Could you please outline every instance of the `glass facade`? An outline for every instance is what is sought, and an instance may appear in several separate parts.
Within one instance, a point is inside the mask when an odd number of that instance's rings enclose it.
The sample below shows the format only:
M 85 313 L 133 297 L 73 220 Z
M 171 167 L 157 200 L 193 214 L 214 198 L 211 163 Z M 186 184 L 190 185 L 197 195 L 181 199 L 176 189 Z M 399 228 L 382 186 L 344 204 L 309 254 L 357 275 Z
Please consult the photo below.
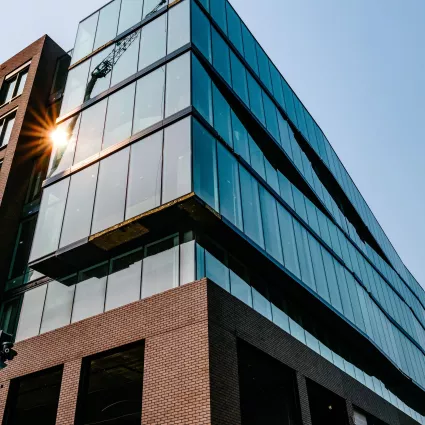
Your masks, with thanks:
M 80 23 L 57 130 L 65 135 L 66 143 L 54 147 L 44 188 L 30 259 L 33 264 L 53 256 L 58 249 L 74 249 L 72 244 L 96 237 L 104 231 L 143 214 L 157 214 L 165 204 L 171 205 L 189 194 L 213 211 L 224 231 L 258 251 L 259 256 L 284 279 L 292 279 L 332 310 L 338 320 L 347 322 L 417 386 L 425 390 L 425 294 L 402 263 L 320 129 L 227 0 L 185 0 L 175 3 L 146 0 L 115 0 Z M 273 284 L 251 277 L 226 248 L 213 250 L 203 248 L 199 229 L 186 240 L 175 224 L 176 235 L 163 239 L 162 229 L 148 229 L 159 234 L 158 239 L 136 240 L 128 251 L 69 276 L 67 282 L 52 281 L 24 293 L 16 340 L 25 339 L 191 282 L 197 278 L 208 278 L 392 403 L 425 424 L 425 420 L 400 400 L 401 394 L 390 394 L 383 383 L 358 368 L 349 358 L 344 358 L 304 325 L 298 314 L 285 307 L 291 300 L 275 300 Z M 3 322 L 7 314 L 12 323 L 18 303 L 4 306 Z

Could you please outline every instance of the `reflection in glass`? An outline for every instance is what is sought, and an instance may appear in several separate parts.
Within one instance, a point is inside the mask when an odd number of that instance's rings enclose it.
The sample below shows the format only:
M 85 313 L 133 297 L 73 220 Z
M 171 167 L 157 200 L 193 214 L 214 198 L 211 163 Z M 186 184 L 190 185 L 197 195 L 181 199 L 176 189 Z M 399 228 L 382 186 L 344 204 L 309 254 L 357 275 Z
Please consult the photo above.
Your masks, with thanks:
M 132 43 L 122 55 L 113 67 L 111 81 L 111 87 L 118 83 L 137 72 L 137 64 L 138 60 L 139 46 L 140 34 L 138 34 L 136 38 Z
M 98 163 L 97 163 L 71 176 L 70 181 L 70 185 L 62 231 L 60 243 L 60 247 L 64 247 L 85 237 L 89 236 L 97 178 L 98 170 Z
M 99 94 L 106 90 L 110 87 L 111 75 L 110 71 L 106 76 L 96 79 L 93 88 L 90 92 L 86 92 L 85 95 L 88 98 L 94 98 Z M 110 46 L 93 56 L 90 67 L 89 76 L 89 82 L 92 77 L 92 74 L 95 69 L 113 50 L 114 46 Z
M 233 135 L 233 140 L 234 148 L 235 152 L 243 158 L 247 163 L 251 164 L 250 155 L 248 135 L 247 131 L 241 122 L 232 110 L 231 112 L 232 125 Z
M 188 52 L 167 64 L 166 91 L 165 113 L 165 117 L 168 117 L 175 113 L 180 111 L 190 105 L 191 94 L 190 85 L 191 78 L 190 73 L 190 54 Z
M 121 7 L 119 23 L 118 28 L 118 34 L 120 34 L 134 25 L 141 21 L 143 0 L 122 0 Z
M 142 28 L 141 37 L 139 59 L 138 69 L 141 70 L 166 56 L 167 17 L 166 13 L 151 22 Z
M 152 125 L 157 123 L 163 119 L 164 109 L 164 99 L 165 67 L 161 67 L 143 78 L 137 81 L 136 88 L 136 96 L 134 116 L 134 123 L 132 133 L 134 134 L 151 126 Z
M 185 0 L 181 2 L 168 10 L 168 40 L 167 53 L 169 54 L 190 42 L 190 23 L 189 8 L 190 10 L 189 0 Z
M 122 141 L 131 136 L 131 132 L 135 91 L 135 84 L 132 84 L 115 93 L 108 98 L 108 102 L 105 129 L 103 137 L 103 141 L 102 150 Z
M 168 0 L 144 0 L 143 13 L 143 19 L 144 19 L 167 6 L 168 2 Z
M 47 285 L 44 285 L 26 292 L 25 293 L 23 299 L 16 336 L 16 341 L 20 341 L 37 335 L 39 334 L 40 327 L 46 293 Z
M 163 172 L 162 203 L 166 203 L 181 196 L 191 192 L 191 120 L 187 118 L 166 128 L 164 132 L 164 161 Z
M 74 295 L 75 286 L 67 286 L 54 280 L 47 285 L 47 294 L 42 317 L 40 333 L 46 332 L 68 325 L 71 319 L 71 313 Z
M 120 9 L 120 0 L 115 0 L 103 7 L 100 11 L 99 18 L 97 26 L 96 35 L 93 50 L 95 50 L 114 38 L 117 33 L 118 17 Z
M 126 212 L 125 219 L 130 218 L 154 208 L 160 205 L 161 187 L 162 156 L 163 142 L 163 132 L 160 131 L 136 143 L 131 146 L 130 165 L 127 194 Z
M 99 11 L 83 21 L 79 25 L 75 44 L 72 56 L 71 65 L 75 63 L 87 55 L 92 52 L 95 35 L 99 13 Z
M 243 230 L 242 213 L 238 163 L 235 157 L 225 148 L 219 143 L 217 144 L 218 154 L 219 180 L 220 208 L 220 213 L 241 230 Z
M 90 64 L 90 60 L 88 60 L 69 71 L 61 107 L 61 115 L 64 115 L 83 103 L 84 99 Z
M 91 235 L 123 221 L 124 217 L 124 208 L 127 180 L 129 153 L 129 147 L 114 154 L 100 162 L 99 175 L 96 194 Z
M 74 165 L 99 152 L 101 148 L 104 124 L 107 103 L 107 99 L 104 100 L 87 109 L 82 113 L 81 120 L 80 129 L 78 137 L 74 161 Z
M 69 183 L 69 177 L 56 183 L 44 189 L 36 229 L 30 257 L 30 262 L 53 252 L 58 248 L 59 240 Z
M 244 167 L 240 166 L 240 176 L 241 184 L 242 204 L 245 233 L 256 243 L 264 249 L 264 241 L 261 218 L 261 212 L 259 199 L 258 186 L 257 180 L 252 175 L 246 171 Z
M 142 262 L 143 256 L 143 250 L 141 249 L 112 260 L 110 273 L 108 277 L 105 306 L 105 311 L 120 307 L 140 299 Z
M 213 125 L 212 96 L 212 85 L 211 80 L 209 76 L 197 58 L 193 54 L 192 59 L 192 68 L 193 76 L 192 80 L 193 90 L 193 105 L 203 117 L 209 124 Z
M 213 86 L 213 103 L 214 123 L 214 127 L 222 138 L 229 146 L 233 147 L 232 133 L 231 118 L 231 110 L 229 105 L 223 96 L 214 84 Z
M 248 136 L 250 153 L 250 160 L 251 165 L 256 172 L 265 180 L 266 178 L 265 170 L 264 155 L 263 153 L 256 143 L 249 134 Z

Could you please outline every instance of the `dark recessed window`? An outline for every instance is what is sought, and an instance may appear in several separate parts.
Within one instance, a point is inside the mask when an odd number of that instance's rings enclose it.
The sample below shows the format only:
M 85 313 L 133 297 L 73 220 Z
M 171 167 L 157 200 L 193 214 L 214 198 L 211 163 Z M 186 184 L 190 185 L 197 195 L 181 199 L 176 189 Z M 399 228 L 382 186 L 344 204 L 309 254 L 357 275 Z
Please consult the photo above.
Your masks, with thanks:
M 23 92 L 25 85 L 28 73 L 29 67 L 28 67 L 16 73 L 12 76 L 8 78 L 6 77 L 1 89 L 0 94 L 0 105 L 7 103 L 17 96 L 19 96 Z
M 2 424 L 7 425 L 37 423 L 37 418 L 42 419 L 43 425 L 55 425 L 62 377 L 62 366 L 60 366 L 34 374 L 15 379 L 11 381 L 6 409 L 5 418 Z
M 82 425 L 96 424 L 109 425 L 140 425 L 141 420 L 144 355 L 144 343 L 139 343 L 130 346 L 91 357 L 85 359 L 83 363 L 82 376 L 77 411 L 77 424 Z
M 0 118 L 0 148 L 7 145 L 9 142 L 11 134 L 15 120 L 15 113 L 12 113 L 2 118 Z

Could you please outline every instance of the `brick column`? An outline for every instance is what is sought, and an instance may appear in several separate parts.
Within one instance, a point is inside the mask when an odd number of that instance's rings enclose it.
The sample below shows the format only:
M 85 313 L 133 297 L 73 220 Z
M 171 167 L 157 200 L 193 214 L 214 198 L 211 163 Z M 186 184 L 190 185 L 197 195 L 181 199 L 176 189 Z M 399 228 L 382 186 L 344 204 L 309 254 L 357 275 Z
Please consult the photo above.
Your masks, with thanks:
M 237 345 L 237 340 L 235 336 L 229 332 L 210 322 L 209 332 L 210 348 L 210 369 L 211 391 L 211 424 L 216 425 L 240 425 L 241 421 L 239 383 Z
M 142 416 L 142 425 L 211 425 L 210 394 L 208 347 L 208 333 L 207 320 L 195 324 L 176 329 L 166 333 L 146 338 L 143 389 Z
M 10 381 L 2 381 L 4 382 L 0 382 L 0 423 L 2 423 L 6 404 L 9 389 Z
M 82 359 L 77 359 L 64 364 L 64 366 L 59 401 L 56 421 L 56 425 L 69 425 L 74 423 L 78 392 Z
M 308 392 L 306 380 L 305 376 L 298 372 L 296 372 L 296 378 L 300 405 L 301 417 L 303 425 L 312 425 L 312 422 L 310 409 Z

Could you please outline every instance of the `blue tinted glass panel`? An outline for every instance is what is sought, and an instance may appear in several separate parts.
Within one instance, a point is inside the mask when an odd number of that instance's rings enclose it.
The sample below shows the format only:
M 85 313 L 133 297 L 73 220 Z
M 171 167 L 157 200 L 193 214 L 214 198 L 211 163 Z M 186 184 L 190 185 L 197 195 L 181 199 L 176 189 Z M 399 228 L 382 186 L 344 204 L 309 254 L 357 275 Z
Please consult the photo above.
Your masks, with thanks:
M 282 77 L 281 81 L 282 83 L 282 87 L 285 103 L 286 108 L 285 110 L 287 114 L 292 122 L 292 123 L 297 124 L 297 122 L 294 105 L 293 100 L 293 93 L 291 89 L 284 79 Z
M 209 11 L 209 0 L 199 0 L 199 1 L 206 10 Z M 213 1 L 215 0 L 211 0 Z
M 266 180 L 267 182 L 272 188 L 274 190 L 279 194 L 279 186 L 277 172 L 276 170 L 266 158 L 264 158 L 265 167 L 266 175 Z
M 206 250 L 205 252 L 206 277 L 210 279 L 224 289 L 230 291 L 229 271 L 227 267 L 226 267 Z
M 232 271 L 230 270 L 231 294 L 243 302 L 251 307 L 253 305 L 251 288 L 248 284 Z
M 226 34 L 227 34 L 227 24 L 226 13 L 225 0 L 212 0 L 210 6 L 210 11 L 211 15 L 222 31 Z
M 274 65 L 270 63 L 270 69 L 271 79 L 272 83 L 273 93 L 276 99 L 282 108 L 285 109 L 285 105 L 282 86 L 281 83 L 281 77 L 279 72 Z
M 213 103 L 214 123 L 214 127 L 222 138 L 229 146 L 233 147 L 232 133 L 231 118 L 231 112 L 230 107 L 225 99 L 215 85 L 213 85 Z
M 231 63 L 232 79 L 233 88 L 236 93 L 246 105 L 249 105 L 248 97 L 247 80 L 247 75 L 245 67 L 242 64 L 239 59 L 235 56 L 233 52 L 230 52 Z
M 231 80 L 230 57 L 229 48 L 227 44 L 214 28 L 212 28 L 212 40 L 213 60 L 213 64 L 215 68 L 218 72 L 225 80 L 231 87 L 232 84 Z
M 268 95 L 263 92 L 263 98 L 264 106 L 266 121 L 266 126 L 269 131 L 276 140 L 278 142 L 280 142 L 280 136 L 278 124 L 277 119 L 277 111 L 275 106 L 271 100 Z
M 320 235 L 319 224 L 317 219 L 316 208 L 311 202 L 309 199 L 305 198 L 305 204 L 307 213 L 308 223 L 313 230 L 318 234 Z
M 316 290 L 316 286 L 314 278 L 313 269 L 310 251 L 308 240 L 307 232 L 301 225 L 297 220 L 293 220 L 294 229 L 297 247 L 299 262 L 301 273 L 301 278 L 304 283 L 314 290 Z
M 292 132 L 286 120 L 284 120 L 280 113 L 277 114 L 280 137 L 279 139 L 282 147 L 287 155 L 292 159 L 293 157 L 292 149 L 291 145 L 290 136 L 290 132 Z
M 241 20 L 232 7 L 228 2 L 226 2 L 227 12 L 228 36 L 230 40 L 241 54 L 244 55 L 244 51 L 243 46 L 241 28 Z
M 231 110 L 232 123 L 234 151 L 239 155 L 246 161 L 250 164 L 250 155 L 248 135 L 247 131 L 236 115 Z
M 326 273 L 331 303 L 338 311 L 343 312 L 342 306 L 341 299 L 338 287 L 338 283 L 334 265 L 334 261 L 332 257 L 326 250 L 322 248 L 322 255 Z
M 279 262 L 283 264 L 283 258 L 281 242 L 280 238 L 279 225 L 277 213 L 276 202 L 273 196 L 261 186 L 260 191 L 261 208 L 262 212 L 263 226 L 266 251 Z
M 248 89 L 249 93 L 250 105 L 252 111 L 259 121 L 265 126 L 265 118 L 263 104 L 262 95 L 262 91 L 260 87 L 253 77 L 248 73 L 247 75 Z
M 264 155 L 255 142 L 248 134 L 250 153 L 251 165 L 254 169 L 264 180 L 266 179 L 265 170 L 264 159 Z
M 244 221 L 244 226 L 245 232 L 255 243 L 264 248 L 264 241 L 262 228 L 261 213 L 259 198 L 258 183 L 243 167 L 240 167 L 241 190 L 242 198 L 242 205 Z
M 293 185 L 292 190 L 294 200 L 295 210 L 302 219 L 306 222 L 308 221 L 307 218 L 307 214 L 305 204 L 304 195 L 294 186 Z
M 192 38 L 195 45 L 201 52 L 210 62 L 212 61 L 211 48 L 211 27 L 209 22 L 205 14 L 203 13 L 195 2 L 192 2 Z
M 219 182 L 220 206 L 220 213 L 231 222 L 240 229 L 243 230 L 241 197 L 240 188 L 238 163 L 235 158 L 225 147 L 219 143 L 217 144 L 218 154 Z
M 258 64 L 257 60 L 256 45 L 255 39 L 247 28 L 243 22 L 242 25 L 242 33 L 244 49 L 245 58 L 248 63 L 258 76 L 259 74 Z
M 269 66 L 269 60 L 263 49 L 257 44 L 257 54 L 259 69 L 260 77 L 262 81 L 268 89 L 272 92 L 272 87 Z
M 192 56 L 192 70 L 193 76 L 192 81 L 193 89 L 193 105 L 208 123 L 213 124 L 212 101 L 212 85 L 211 80 L 207 73 L 198 60 L 193 54 Z
M 295 208 L 294 203 L 294 201 L 292 191 L 292 185 L 288 179 L 282 173 L 278 172 L 278 176 L 280 193 L 281 197 L 283 198 L 286 203 L 294 209 Z
M 360 303 L 357 291 L 357 284 L 352 275 L 346 270 L 344 270 L 349 294 L 350 296 L 351 304 L 353 311 L 354 320 L 356 325 L 363 331 L 365 331 L 365 326 L 363 317 L 360 305 Z
M 309 244 L 313 266 L 316 284 L 317 286 L 317 291 L 320 296 L 327 301 L 330 302 L 330 298 L 329 293 L 327 282 L 322 256 L 321 249 L 320 245 L 315 238 L 309 235 Z
M 259 293 L 256 289 L 252 288 L 253 302 L 253 308 L 259 313 L 265 317 L 270 320 L 272 320 L 271 308 L 271 304 L 270 303 L 263 295 Z
M 210 133 L 206 131 L 204 127 L 199 124 L 196 120 L 193 120 L 193 138 L 194 160 L 193 169 L 194 167 L 194 192 L 198 195 L 209 205 L 217 211 L 219 210 L 218 203 L 218 186 L 217 165 L 216 142 Z

